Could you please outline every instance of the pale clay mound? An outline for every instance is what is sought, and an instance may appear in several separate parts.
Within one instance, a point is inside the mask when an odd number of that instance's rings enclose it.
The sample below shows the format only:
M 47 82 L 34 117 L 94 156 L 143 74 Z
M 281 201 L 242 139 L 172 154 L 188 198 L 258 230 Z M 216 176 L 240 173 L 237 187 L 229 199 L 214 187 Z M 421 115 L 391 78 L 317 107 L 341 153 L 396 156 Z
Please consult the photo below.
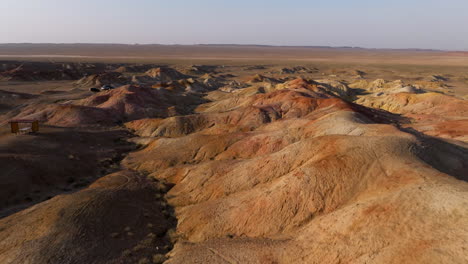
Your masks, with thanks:
M 50 125 L 76 127 L 98 124 L 107 127 L 122 123 L 137 136 L 131 141 L 140 145 L 116 167 L 117 172 L 107 175 L 83 190 L 55 197 L 0 220 L 0 263 L 158 263 L 168 259 L 165 263 L 468 263 L 468 175 L 468 150 L 465 143 L 468 132 L 466 125 L 468 108 L 465 100 L 437 93 L 427 92 L 424 87 L 399 81 L 363 80 L 352 83 L 334 80 L 278 79 L 258 74 L 236 88 L 222 89 L 228 82 L 220 77 L 209 76 L 193 79 L 171 68 L 156 68 L 146 71 L 144 81 L 153 80 L 150 86 L 126 86 L 62 104 L 43 104 L 27 107 L 16 116 L 23 118 L 40 118 Z M 281 69 L 282 74 L 316 71 L 303 67 Z M 445 80 L 435 77 L 424 81 L 437 86 Z M 201 74 L 201 69 L 191 69 L 194 73 Z M 213 79 L 211 85 L 204 80 Z
M 157 80 L 162 82 L 166 82 L 178 80 L 182 79 L 187 78 L 187 75 L 185 75 L 172 68 L 154 68 L 149 70 L 145 73 L 145 74 L 150 77 Z
M 468 105 L 465 100 L 460 99 L 437 93 L 425 93 L 421 94 L 403 93 L 397 93 L 376 97 L 363 97 L 356 101 L 360 104 L 371 107 L 383 109 L 395 113 L 402 114 L 407 117 L 413 119 L 412 123 L 408 126 L 426 134 L 450 139 L 454 139 L 468 143 Z

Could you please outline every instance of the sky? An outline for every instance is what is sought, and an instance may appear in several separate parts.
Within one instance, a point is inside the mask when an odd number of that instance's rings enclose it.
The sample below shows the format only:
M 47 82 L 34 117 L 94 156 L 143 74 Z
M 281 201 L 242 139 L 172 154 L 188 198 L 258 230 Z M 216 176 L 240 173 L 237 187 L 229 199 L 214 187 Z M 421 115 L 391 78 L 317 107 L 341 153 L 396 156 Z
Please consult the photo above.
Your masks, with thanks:
M 319 46 L 347 46 L 371 48 L 422 48 L 452 50 L 468 50 L 468 0 L 257 0 L 70 0 L 0 0 L 0 43 L 91 43 L 166 44 L 255 44 L 278 45 Z

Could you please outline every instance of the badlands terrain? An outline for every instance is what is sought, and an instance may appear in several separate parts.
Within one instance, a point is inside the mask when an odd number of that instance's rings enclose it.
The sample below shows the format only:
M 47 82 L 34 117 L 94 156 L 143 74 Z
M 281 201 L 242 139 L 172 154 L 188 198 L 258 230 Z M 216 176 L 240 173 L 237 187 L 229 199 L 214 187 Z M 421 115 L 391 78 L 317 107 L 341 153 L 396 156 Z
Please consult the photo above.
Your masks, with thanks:
M 237 46 L 11 45 L 0 46 L 0 263 L 397 263 L 468 263 L 468 53 L 410 50 L 370 50 L 347 48 Z M 11 119 L 32 119 L 40 121 L 40 133 L 14 135 L 8 123 Z M 110 85 L 116 89 L 95 92 L 104 85 Z

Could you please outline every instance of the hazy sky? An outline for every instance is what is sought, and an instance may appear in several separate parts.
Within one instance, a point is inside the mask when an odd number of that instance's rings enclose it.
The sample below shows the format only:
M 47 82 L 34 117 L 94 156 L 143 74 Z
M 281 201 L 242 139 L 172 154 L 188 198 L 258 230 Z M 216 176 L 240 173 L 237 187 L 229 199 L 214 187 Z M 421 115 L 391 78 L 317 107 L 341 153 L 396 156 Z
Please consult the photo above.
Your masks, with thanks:
M 34 42 L 75 43 L 132 43 L 189 44 L 227 43 L 244 44 L 302 45 L 352 46 L 383 48 L 426 48 L 468 50 L 468 0 L 258 0 L 69 0 L 0 0 L 0 43 Z

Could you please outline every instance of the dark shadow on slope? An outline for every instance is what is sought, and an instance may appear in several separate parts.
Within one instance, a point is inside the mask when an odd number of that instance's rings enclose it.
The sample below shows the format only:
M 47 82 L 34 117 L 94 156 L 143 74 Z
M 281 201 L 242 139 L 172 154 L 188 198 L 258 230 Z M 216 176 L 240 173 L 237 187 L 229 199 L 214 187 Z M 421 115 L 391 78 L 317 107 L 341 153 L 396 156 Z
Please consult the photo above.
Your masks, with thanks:
M 7 142 L 0 147 L 0 162 L 2 169 L 0 173 L 0 217 L 4 217 L 42 201 L 49 199 L 59 194 L 73 192 L 87 186 L 96 179 L 119 169 L 119 164 L 127 152 L 134 150 L 136 146 L 126 141 L 132 135 L 124 130 L 114 130 L 92 129 L 82 130 L 66 128 L 42 127 L 39 133 L 28 135 L 9 136 L 3 139 Z
M 411 134 L 417 137 L 422 144 L 412 151 L 422 160 L 436 169 L 444 173 L 452 176 L 460 180 L 467 181 L 468 183 L 468 148 L 461 145 L 464 143 L 458 144 L 453 144 L 443 139 L 429 136 L 412 128 L 400 128 L 400 130 Z
M 374 122 L 384 124 L 392 124 L 398 126 L 396 127 L 400 127 L 401 124 L 405 124 L 410 123 L 410 119 L 404 116 L 399 114 L 395 114 L 381 109 L 372 108 L 353 103 L 350 103 L 353 110 L 362 114 L 373 121 Z

